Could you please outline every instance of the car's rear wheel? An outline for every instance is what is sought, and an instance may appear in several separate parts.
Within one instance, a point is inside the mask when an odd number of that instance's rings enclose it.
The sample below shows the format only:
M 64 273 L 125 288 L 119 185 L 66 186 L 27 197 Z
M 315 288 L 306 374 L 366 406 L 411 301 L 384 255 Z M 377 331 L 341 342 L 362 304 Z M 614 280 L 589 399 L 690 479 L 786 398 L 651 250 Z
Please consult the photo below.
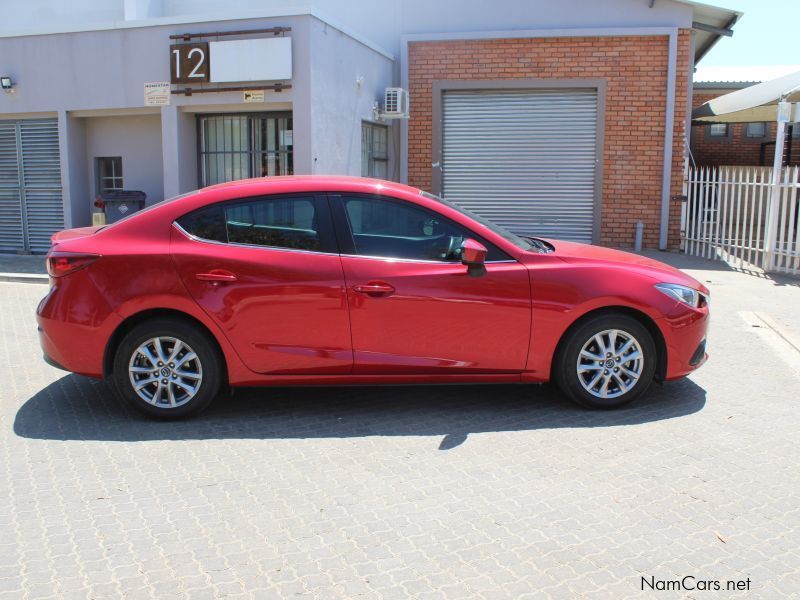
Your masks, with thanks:
M 113 378 L 120 396 L 139 411 L 154 417 L 164 419 L 174 419 L 196 414 L 205 408 L 218 394 L 222 378 L 221 363 L 218 350 L 206 334 L 190 324 L 176 319 L 154 319 L 139 324 L 124 336 L 116 351 L 113 368 Z
M 568 397 L 582 405 L 590 408 L 613 409 L 627 404 L 643 394 L 652 382 L 657 361 L 657 352 L 653 337 L 645 326 L 634 318 L 624 314 L 608 313 L 591 317 L 570 331 L 560 346 L 555 363 L 555 379 L 560 388 Z

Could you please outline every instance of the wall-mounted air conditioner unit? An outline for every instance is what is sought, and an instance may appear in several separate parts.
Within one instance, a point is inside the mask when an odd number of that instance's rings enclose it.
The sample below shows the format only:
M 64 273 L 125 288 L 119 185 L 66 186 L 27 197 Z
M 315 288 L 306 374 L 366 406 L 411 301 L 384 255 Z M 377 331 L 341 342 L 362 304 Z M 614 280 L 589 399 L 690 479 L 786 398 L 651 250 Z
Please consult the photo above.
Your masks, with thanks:
M 384 98 L 384 104 L 383 108 L 380 112 L 380 116 L 385 119 L 405 119 L 409 118 L 409 97 L 408 93 L 405 89 L 397 87 L 390 87 L 385 89 Z

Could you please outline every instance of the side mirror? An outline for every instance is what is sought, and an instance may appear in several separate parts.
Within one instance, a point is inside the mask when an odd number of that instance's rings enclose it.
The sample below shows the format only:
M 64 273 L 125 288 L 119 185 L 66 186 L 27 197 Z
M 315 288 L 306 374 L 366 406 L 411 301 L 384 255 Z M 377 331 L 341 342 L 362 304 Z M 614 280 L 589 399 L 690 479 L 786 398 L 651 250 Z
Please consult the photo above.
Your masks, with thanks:
M 461 263 L 467 266 L 467 271 L 470 276 L 477 277 L 485 274 L 485 259 L 488 251 L 481 243 L 471 238 L 466 238 L 461 245 Z

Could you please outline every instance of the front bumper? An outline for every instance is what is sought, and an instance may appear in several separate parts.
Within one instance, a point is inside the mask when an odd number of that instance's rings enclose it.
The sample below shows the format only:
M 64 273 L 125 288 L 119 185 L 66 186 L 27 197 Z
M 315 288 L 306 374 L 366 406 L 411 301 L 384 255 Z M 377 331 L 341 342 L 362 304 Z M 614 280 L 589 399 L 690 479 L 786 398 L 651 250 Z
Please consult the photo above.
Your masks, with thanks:
M 666 381 L 682 378 L 694 371 L 704 364 L 708 358 L 706 349 L 708 328 L 710 315 L 707 305 L 700 308 L 692 308 L 678 303 L 671 313 L 659 321 L 659 326 L 663 334 L 667 352 L 667 366 L 665 376 Z

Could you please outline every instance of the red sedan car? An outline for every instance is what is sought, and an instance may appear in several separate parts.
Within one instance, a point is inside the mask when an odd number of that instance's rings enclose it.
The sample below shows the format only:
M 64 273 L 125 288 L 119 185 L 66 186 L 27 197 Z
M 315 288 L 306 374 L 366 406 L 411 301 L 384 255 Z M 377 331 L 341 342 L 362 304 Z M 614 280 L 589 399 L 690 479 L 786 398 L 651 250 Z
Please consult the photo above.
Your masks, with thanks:
M 611 249 L 517 236 L 437 197 L 400 184 L 347 177 L 293 177 L 241 181 L 214 186 L 157 204 L 106 227 L 65 230 L 55 235 L 47 260 L 52 286 L 37 311 L 41 344 L 47 361 L 66 370 L 96 378 L 112 376 L 120 396 L 147 414 L 167 418 L 186 416 L 207 406 L 224 386 L 503 382 L 556 382 L 569 398 L 593 408 L 616 408 L 643 394 L 652 381 L 681 378 L 704 363 L 709 291 L 695 279 L 662 263 Z

